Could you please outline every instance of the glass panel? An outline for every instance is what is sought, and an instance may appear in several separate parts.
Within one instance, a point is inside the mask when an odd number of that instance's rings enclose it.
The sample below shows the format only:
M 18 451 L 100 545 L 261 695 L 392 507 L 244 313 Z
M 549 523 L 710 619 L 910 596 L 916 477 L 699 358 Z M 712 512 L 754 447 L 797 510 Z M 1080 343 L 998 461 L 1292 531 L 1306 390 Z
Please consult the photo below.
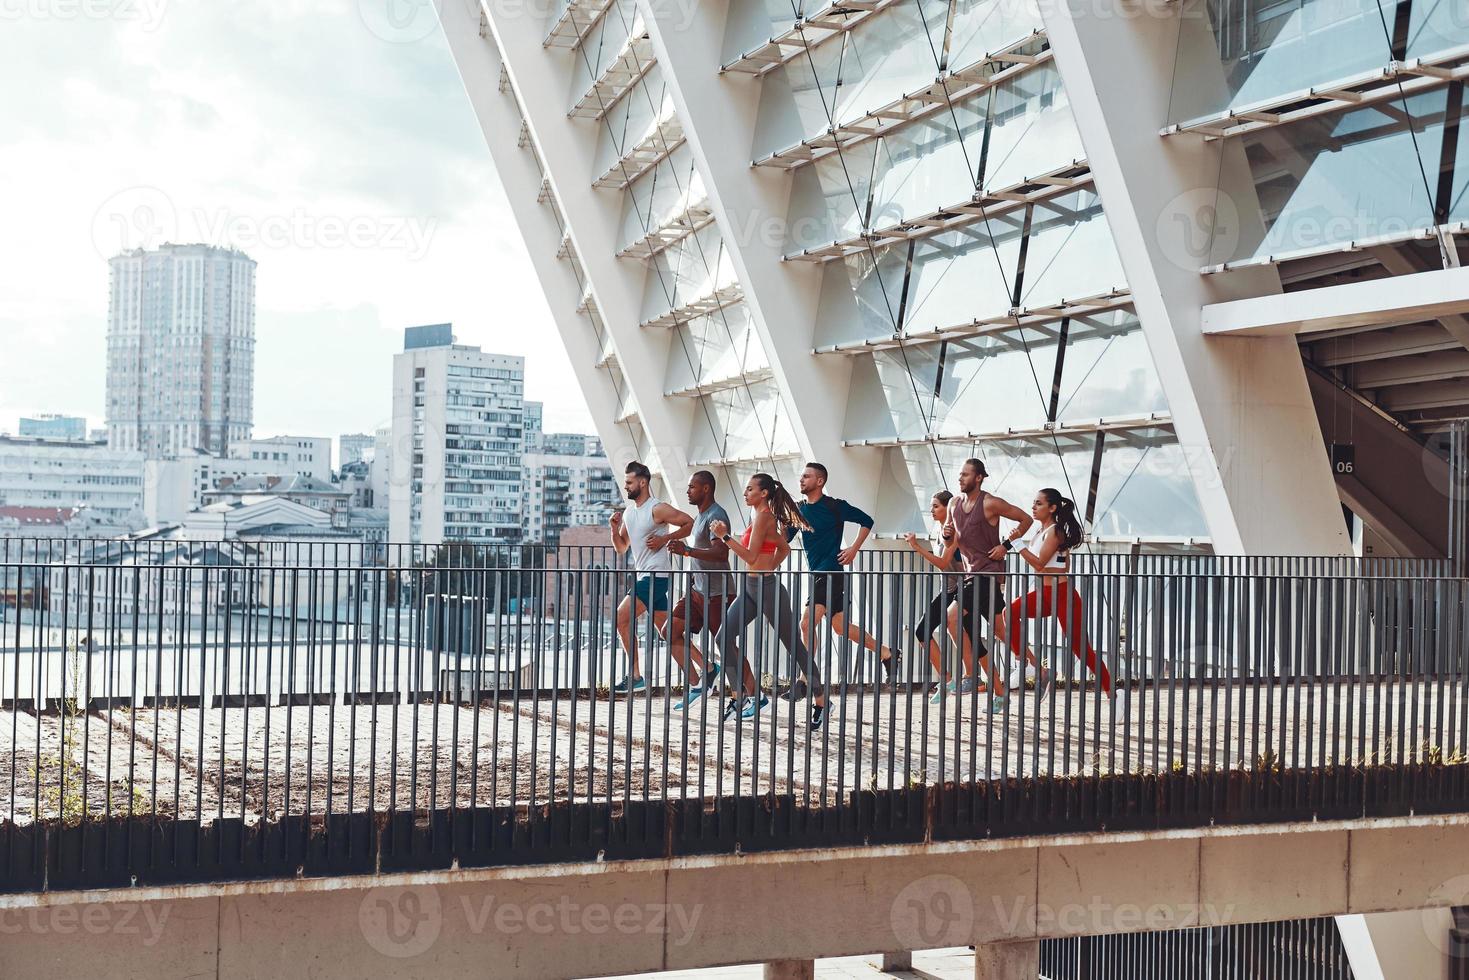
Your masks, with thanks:
M 665 227 L 684 217 L 688 208 L 707 199 L 706 189 L 694 163 L 691 149 L 685 144 L 651 170 L 630 185 L 624 193 L 620 246 L 624 247 L 642 239 L 652 231 Z
M 664 389 L 671 391 L 681 390 L 700 384 L 729 379 L 750 371 L 768 366 L 768 360 L 755 332 L 748 307 L 740 302 L 705 316 L 700 316 L 679 327 L 670 346 Z
M 1057 416 L 1058 420 L 1075 422 L 1167 411 L 1167 403 L 1137 317 L 1129 311 L 1117 311 L 1102 316 L 1073 318 L 1069 325 L 1069 336 L 1059 394 Z
M 1403 121 L 1401 104 L 1396 102 L 1312 119 L 1243 137 L 1258 199 L 1260 222 L 1238 220 L 1237 204 L 1228 194 L 1220 193 L 1217 220 L 1212 232 L 1206 264 L 1293 251 L 1316 249 L 1433 225 L 1433 202 L 1425 187 L 1425 177 L 1439 172 L 1446 88 L 1407 99 L 1408 112 L 1421 128 L 1415 135 Z
M 774 37 L 789 31 L 795 24 L 797 10 L 803 0 L 732 0 L 728 7 L 721 53 L 721 64 L 729 63 Z M 824 6 L 821 0 L 811 0 L 809 6 L 815 7 Z
M 1018 261 L 1024 215 L 1014 212 L 921 241 L 915 247 L 905 320 L 907 334 L 928 332 L 941 327 L 950 327 L 1006 313 L 1011 307 L 1011 289 Z
M 595 82 L 621 53 L 629 37 L 643 30 L 640 13 L 632 0 L 619 0 L 600 20 L 573 54 L 573 67 L 568 106 L 576 104 L 590 89 Z
M 991 90 L 989 111 L 992 128 L 984 161 L 983 184 L 987 190 L 1004 188 L 1086 157 L 1058 72 L 1050 64 L 1027 72 Z
M 863 230 L 876 144 L 870 141 L 795 170 L 793 177 L 785 250 L 787 255 L 856 236 Z
M 674 116 L 674 108 L 671 97 L 659 67 L 655 65 L 637 85 L 607 113 L 603 125 L 598 127 L 598 144 L 594 159 L 593 177 L 598 177 L 615 167 L 626 152 L 650 136 L 661 122 Z
M 796 450 L 796 440 L 778 390 L 772 382 L 759 382 L 738 388 L 715 392 L 700 398 L 701 405 L 694 414 L 690 453 L 690 460 L 749 458 L 771 453 L 779 454 Z
M 1020 429 L 1039 428 L 1046 420 L 1050 382 L 1054 372 L 1056 344 L 1046 342 L 1037 331 L 1025 330 L 938 345 L 923 345 L 937 354 L 946 345 L 946 364 L 935 411 L 938 417 L 935 426 L 943 436 L 998 432 L 1009 428 Z
M 971 100 L 894 132 L 879 141 L 874 182 L 871 228 L 899 226 L 906 219 L 931 213 L 943 207 L 969 202 L 974 193 L 984 134 L 984 121 L 979 100 Z
M 823 265 L 822 292 L 814 335 L 815 346 L 824 346 L 895 335 L 904 279 L 906 247 L 892 247 L 878 251 L 876 263 L 868 252 Z
M 1150 438 L 1150 429 L 1139 433 L 1109 433 L 1105 441 L 1094 522 L 1089 530 L 1094 536 L 1157 537 L 1208 537 L 1208 529 L 1196 496 L 1188 467 L 1189 457 L 1170 434 Z
M 1037 4 L 1032 0 L 956 0 L 950 37 L 948 66 L 955 70 L 962 70 L 982 60 L 988 53 L 999 50 L 1043 27 Z
M 1180 36 L 1169 116 L 1170 122 L 1181 122 L 1275 99 L 1293 92 L 1386 66 L 1392 60 L 1390 38 L 1399 0 L 1286 0 L 1263 3 L 1246 0 L 1186 0 L 1180 19 Z
M 840 79 L 832 109 L 833 120 L 839 123 L 850 121 L 933 83 L 937 77 L 949 0 L 905 0 L 846 34 Z M 838 46 L 843 42 L 833 41 L 830 46 Z
M 800 143 L 804 138 L 828 130 L 834 94 L 841 66 L 843 44 L 837 40 L 813 48 L 770 72 L 758 83 L 761 87 L 753 154 L 756 159 Z
M 1409 59 L 1429 57 L 1449 49 L 1469 44 L 1469 6 L 1461 0 L 1415 0 L 1411 8 L 1406 55 Z
M 1020 306 L 1029 308 L 1046 306 L 1066 298 L 1075 299 L 1098 294 L 1127 284 L 1098 196 L 1090 188 L 1040 202 L 1034 206 Z
M 737 282 L 736 274 L 716 226 L 712 225 L 655 256 L 650 264 L 645 283 L 642 320 L 646 322 L 711 294 L 723 287 Z

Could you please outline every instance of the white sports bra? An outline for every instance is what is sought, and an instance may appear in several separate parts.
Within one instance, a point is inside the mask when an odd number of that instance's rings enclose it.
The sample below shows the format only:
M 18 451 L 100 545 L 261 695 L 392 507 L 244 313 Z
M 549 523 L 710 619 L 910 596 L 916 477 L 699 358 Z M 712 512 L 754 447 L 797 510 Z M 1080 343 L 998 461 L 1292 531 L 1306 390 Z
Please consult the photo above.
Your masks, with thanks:
M 1022 542 L 1022 546 L 1033 554 L 1039 557 L 1046 530 L 1056 525 L 1043 526 L 1037 522 L 1028 533 Z M 1066 570 L 1068 566 L 1069 552 L 1059 548 L 1043 568 L 1049 569 Z

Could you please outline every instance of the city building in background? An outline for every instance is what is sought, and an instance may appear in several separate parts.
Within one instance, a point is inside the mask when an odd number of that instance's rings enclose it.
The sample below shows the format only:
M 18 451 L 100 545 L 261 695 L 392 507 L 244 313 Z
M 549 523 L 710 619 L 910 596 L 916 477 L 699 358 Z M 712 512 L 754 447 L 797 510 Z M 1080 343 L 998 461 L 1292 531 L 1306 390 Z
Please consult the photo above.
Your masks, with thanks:
M 544 23 L 494 10 L 449 19 L 445 32 L 613 467 L 633 456 L 650 462 L 670 495 L 695 467 L 715 469 L 733 514 L 732 489 L 758 468 L 790 481 L 807 458 L 827 464 L 833 490 L 861 500 L 886 534 L 921 528 L 929 495 L 953 484 L 963 458 L 984 458 L 990 491 L 1022 503 L 1047 485 L 1075 498 L 1095 549 L 1138 546 L 1255 554 L 1339 554 L 1354 548 L 1341 503 L 1367 526 L 1365 551 L 1425 557 L 1446 554 L 1443 427 L 1469 414 L 1464 310 L 1404 305 L 1432 282 L 1455 297 L 1465 214 L 1457 58 L 1469 32 L 1454 3 L 1397 4 L 1396 25 L 1372 4 L 1350 4 L 1318 23 L 1321 3 L 1266 7 L 1189 0 L 1156 17 L 1112 17 L 1028 0 L 870 5 L 824 13 L 819 29 L 793 9 L 742 0 L 679 21 L 671 10 L 621 0 L 570 6 Z M 1411 96 L 1400 93 L 1396 66 L 1413 62 Z
M 541 449 L 544 432 L 544 403 L 537 401 L 527 400 L 524 404 L 524 421 L 523 426 L 524 432 L 525 448 L 526 452 L 533 452 Z
M 56 440 L 85 441 L 88 437 L 87 420 L 81 417 L 52 414 L 43 414 L 32 417 L 22 417 L 19 421 L 18 434 L 22 437 L 29 437 Z
M 267 438 L 231 442 L 228 455 L 234 459 L 254 461 L 269 464 L 276 473 L 291 473 L 321 481 L 330 481 L 332 477 L 332 440 L 328 437 L 279 436 Z
M 338 439 L 338 467 L 342 468 L 351 463 L 369 460 L 373 455 L 375 447 L 375 436 L 370 433 L 341 434 Z
M 514 543 L 521 539 L 521 456 L 523 452 L 524 358 L 490 353 L 455 343 L 450 324 L 407 328 L 403 352 L 394 356 L 389 508 L 391 540 L 402 543 L 436 543 L 449 540 L 488 543 Z
M 559 542 L 568 528 L 587 524 L 604 525 L 620 501 L 621 481 L 615 479 L 606 457 L 599 452 L 587 452 L 589 437 L 581 436 L 572 451 L 564 451 L 546 446 L 536 451 L 527 451 L 522 458 L 522 523 L 524 539 L 528 542 L 553 545 Z
M 5 437 L 0 437 L 0 506 L 91 513 L 108 525 L 127 530 L 142 526 L 145 464 L 142 453 L 115 450 L 103 443 Z
M 252 436 L 255 329 L 255 261 L 238 251 L 202 245 L 168 245 L 152 250 L 137 249 L 112 258 L 107 347 L 107 422 L 110 445 L 116 450 L 141 452 L 148 458 L 170 458 L 198 448 L 223 456 L 231 444 Z

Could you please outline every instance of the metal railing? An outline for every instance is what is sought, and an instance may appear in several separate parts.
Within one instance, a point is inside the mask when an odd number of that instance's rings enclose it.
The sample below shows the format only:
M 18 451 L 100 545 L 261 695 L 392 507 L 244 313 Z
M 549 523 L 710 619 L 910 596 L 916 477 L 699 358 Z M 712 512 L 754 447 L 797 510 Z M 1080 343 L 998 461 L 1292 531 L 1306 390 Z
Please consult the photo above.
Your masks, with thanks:
M 846 618 L 901 657 L 891 676 L 857 638 L 817 624 L 807 632 L 826 697 L 826 715 L 812 728 L 811 704 L 778 699 L 796 667 L 780 640 L 798 637 L 812 576 L 789 568 L 774 574 L 794 605 L 725 649 L 708 622 L 679 638 L 725 671 L 698 699 L 646 610 L 630 623 L 644 685 L 630 694 L 615 689 L 630 672 L 617 614 L 634 576 L 597 549 L 530 555 L 447 549 L 398 564 L 100 560 L 81 550 L 47 561 L 0 561 L 0 891 L 537 862 L 1097 830 L 1469 810 L 1469 659 L 1466 655 L 1466 581 L 1440 563 L 1078 554 L 1070 579 L 1080 611 L 1064 625 L 1039 602 L 998 622 L 967 605 L 968 623 L 947 623 L 948 598 L 936 602 L 932 646 L 915 635 L 932 603 L 961 580 L 917 567 L 910 553 L 870 552 L 845 576 Z M 1014 568 L 1000 583 L 1007 605 L 1045 586 Z M 675 608 L 698 584 L 687 570 L 660 574 Z M 1072 640 L 1078 620 L 1111 684 L 1088 669 Z M 989 671 L 966 662 L 961 624 L 991 656 Z M 741 653 L 751 668 L 727 714 Z M 749 601 L 757 618 L 767 612 L 768 592 Z

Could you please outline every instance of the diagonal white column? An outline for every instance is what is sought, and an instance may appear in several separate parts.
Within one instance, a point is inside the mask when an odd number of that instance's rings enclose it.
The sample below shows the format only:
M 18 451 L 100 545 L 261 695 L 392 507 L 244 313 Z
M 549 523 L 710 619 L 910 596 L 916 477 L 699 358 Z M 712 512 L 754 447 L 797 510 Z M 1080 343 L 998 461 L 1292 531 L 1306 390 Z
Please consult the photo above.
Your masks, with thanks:
M 782 392 L 803 454 L 828 466 L 833 493 L 872 502 L 881 463 L 879 450 L 846 448 L 841 445 L 851 377 L 851 358 L 818 357 L 811 352 L 822 278 L 819 264 L 781 262 L 791 182 L 789 173 L 751 166 L 761 82 L 747 78 L 719 75 L 720 50 L 728 12 L 728 0 L 691 0 L 687 3 L 639 0 L 659 63 L 663 65 L 693 158 L 709 194 L 709 203 L 746 296 L 756 328 Z
M 567 88 L 576 53 L 542 46 L 546 27 L 524 7 L 487 4 L 482 9 L 494 40 L 480 37 L 481 13 L 461 0 L 436 0 L 439 15 L 514 207 L 536 207 L 536 191 L 525 192 L 522 179 L 510 184 L 519 172 L 510 158 L 523 152 L 516 144 L 520 123 L 490 104 L 499 98 L 498 75 L 501 58 L 524 110 L 525 118 L 568 231 L 626 381 L 636 395 L 639 420 L 652 446 L 652 458 L 643 460 L 664 476 L 666 488 L 680 488 L 688 478 L 688 449 L 693 413 L 689 400 L 662 398 L 661 391 L 671 338 L 668 331 L 643 330 L 639 325 L 645 269 L 641 264 L 617 259 L 622 194 L 593 188 L 589 161 L 594 160 L 599 123 L 568 117 Z M 540 241 L 531 245 L 532 257 L 585 392 L 609 386 L 605 376 L 590 384 L 583 371 L 595 362 L 577 328 L 561 318 L 579 299 L 574 277 L 540 235 Z M 598 395 L 597 424 L 614 464 L 620 461 L 612 449 L 629 441 L 604 408 L 605 399 Z M 529 239 L 540 218 L 529 220 L 517 209 L 517 218 Z
M 1241 147 L 1228 141 L 1207 144 L 1198 136 L 1161 137 L 1173 88 L 1181 31 L 1209 31 L 1207 21 L 1179 17 L 1184 4 L 1119 0 L 1041 0 L 1042 15 L 1149 346 L 1216 550 L 1222 553 L 1273 554 L 1348 554 L 1350 546 L 1299 353 L 1292 337 L 1205 337 L 1200 312 L 1206 304 L 1281 292 L 1277 274 L 1266 267 L 1207 278 L 1199 273 L 1208 239 L 1200 217 L 1215 214 L 1217 201 L 1239 202 L 1235 208 L 1218 207 L 1219 220 L 1237 223 L 1258 212 Z M 1211 40 L 1191 37 L 1194 50 L 1212 51 Z M 1201 62 L 1189 69 L 1202 82 L 1211 68 Z

